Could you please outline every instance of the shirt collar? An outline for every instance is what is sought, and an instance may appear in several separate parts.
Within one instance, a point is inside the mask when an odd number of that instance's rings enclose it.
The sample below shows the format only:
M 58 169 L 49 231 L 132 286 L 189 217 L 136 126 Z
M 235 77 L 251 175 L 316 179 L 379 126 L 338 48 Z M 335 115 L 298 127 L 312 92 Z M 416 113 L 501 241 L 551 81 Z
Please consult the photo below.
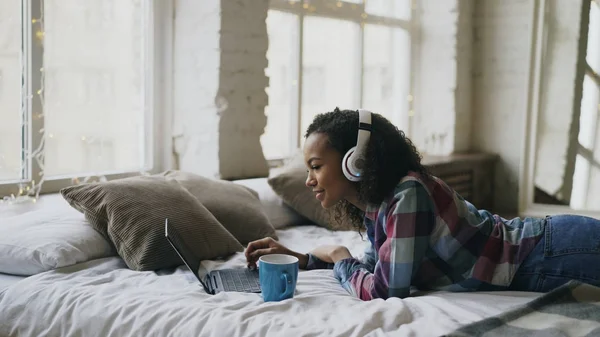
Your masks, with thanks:
M 379 210 L 379 205 L 368 205 L 366 208 L 365 213 L 365 217 L 372 221 L 375 221 L 377 218 Z

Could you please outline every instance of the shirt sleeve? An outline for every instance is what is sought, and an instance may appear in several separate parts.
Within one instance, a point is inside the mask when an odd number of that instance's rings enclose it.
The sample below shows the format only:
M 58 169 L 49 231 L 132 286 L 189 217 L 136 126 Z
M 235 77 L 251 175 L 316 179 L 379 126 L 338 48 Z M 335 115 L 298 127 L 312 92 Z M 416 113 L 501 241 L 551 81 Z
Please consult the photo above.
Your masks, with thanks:
M 365 267 L 370 273 L 373 273 L 376 265 L 377 259 L 376 253 L 373 246 L 369 245 L 365 250 L 363 259 L 362 263 Z
M 381 224 L 375 224 L 379 226 L 383 226 L 386 239 L 379 249 L 378 258 L 373 273 L 369 270 L 368 265 L 353 258 L 344 259 L 337 262 L 334 267 L 334 273 L 345 289 L 355 296 L 363 300 L 368 300 L 379 298 L 397 297 L 402 298 L 409 296 L 412 280 L 429 246 L 429 237 L 435 225 L 435 210 L 428 192 L 420 182 L 410 181 L 404 183 L 398 187 L 398 191 L 385 210 L 386 215 Z
M 333 269 L 334 265 L 333 263 L 324 262 L 315 256 L 309 253 L 308 254 L 308 260 L 307 265 L 305 270 L 324 269 Z

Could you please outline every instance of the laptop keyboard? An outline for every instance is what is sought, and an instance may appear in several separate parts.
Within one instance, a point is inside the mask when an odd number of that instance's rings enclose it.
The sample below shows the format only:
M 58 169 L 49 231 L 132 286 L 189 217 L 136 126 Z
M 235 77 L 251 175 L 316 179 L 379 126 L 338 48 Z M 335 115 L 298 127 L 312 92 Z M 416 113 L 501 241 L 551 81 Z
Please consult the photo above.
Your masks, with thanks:
M 258 270 L 240 269 L 232 269 L 230 270 L 221 270 L 219 271 L 224 288 L 229 291 L 252 292 L 261 292 L 259 280 Z

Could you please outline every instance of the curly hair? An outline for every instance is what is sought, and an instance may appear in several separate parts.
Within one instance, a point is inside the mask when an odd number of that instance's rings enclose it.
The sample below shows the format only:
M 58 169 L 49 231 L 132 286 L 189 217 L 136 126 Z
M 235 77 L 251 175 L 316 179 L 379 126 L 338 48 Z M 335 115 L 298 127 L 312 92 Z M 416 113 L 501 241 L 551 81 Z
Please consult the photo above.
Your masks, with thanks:
M 367 164 L 362 173 L 362 179 L 356 183 L 360 201 L 369 204 L 379 204 L 392 193 L 399 181 L 411 171 L 418 172 L 426 179 L 430 179 L 430 173 L 421 163 L 422 157 L 410 139 L 386 118 L 376 113 L 372 113 L 372 130 L 365 154 L 365 160 Z M 356 145 L 358 132 L 359 114 L 357 110 L 341 110 L 336 107 L 334 111 L 317 115 L 307 129 L 305 138 L 314 133 L 322 133 L 327 135 L 329 144 L 343 156 L 347 151 Z M 344 221 L 350 221 L 359 232 L 364 229 L 363 222 L 364 213 L 358 208 L 346 200 L 342 200 L 334 207 L 332 215 L 335 222 L 341 226 Z

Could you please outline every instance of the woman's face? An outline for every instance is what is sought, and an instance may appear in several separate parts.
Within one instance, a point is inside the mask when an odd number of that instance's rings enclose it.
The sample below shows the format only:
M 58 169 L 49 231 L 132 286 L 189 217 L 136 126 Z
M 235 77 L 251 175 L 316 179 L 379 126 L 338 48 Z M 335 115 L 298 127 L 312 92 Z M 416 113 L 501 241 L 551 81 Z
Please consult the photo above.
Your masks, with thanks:
M 316 198 L 320 201 L 323 208 L 329 208 L 356 192 L 355 186 L 344 176 L 341 167 L 343 156 L 328 143 L 328 136 L 323 133 L 313 133 L 307 137 L 304 146 L 304 159 L 308 169 L 308 176 L 306 182 L 306 186 L 312 189 Z

